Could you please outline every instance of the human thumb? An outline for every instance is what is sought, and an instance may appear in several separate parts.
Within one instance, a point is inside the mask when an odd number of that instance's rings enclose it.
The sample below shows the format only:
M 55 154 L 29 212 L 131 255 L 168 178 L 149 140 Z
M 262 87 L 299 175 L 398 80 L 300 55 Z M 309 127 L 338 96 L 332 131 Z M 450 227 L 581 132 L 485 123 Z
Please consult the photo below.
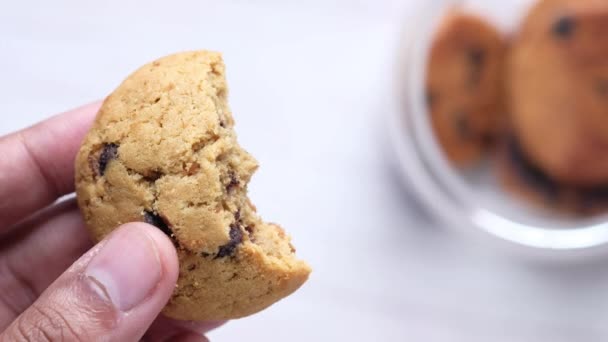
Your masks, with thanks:
M 97 341 L 137 341 L 141 338 L 167 302 L 175 286 L 178 274 L 178 262 L 175 250 L 169 239 L 159 229 L 144 223 L 131 223 L 122 226 L 93 248 L 77 261 L 63 274 L 25 311 L 0 335 L 0 340 L 21 340 L 36 341 L 40 340 Z

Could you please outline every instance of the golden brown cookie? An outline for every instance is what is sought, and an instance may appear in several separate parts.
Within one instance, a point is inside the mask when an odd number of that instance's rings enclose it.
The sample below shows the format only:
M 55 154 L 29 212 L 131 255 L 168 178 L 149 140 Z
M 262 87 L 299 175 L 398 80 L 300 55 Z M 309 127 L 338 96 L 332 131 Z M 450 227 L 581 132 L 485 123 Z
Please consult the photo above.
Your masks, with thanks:
M 536 166 L 526 154 L 517 140 L 512 135 L 503 141 L 498 149 L 497 170 L 500 181 L 506 190 L 540 209 L 547 209 L 567 215 L 588 216 L 608 212 L 608 184 L 592 187 L 579 187 L 562 184 L 551 177 Z
M 297 259 L 289 238 L 278 225 L 263 222 L 247 197 L 247 185 L 258 166 L 254 158 L 239 146 L 233 127 L 234 123 L 227 101 L 227 89 L 222 58 L 219 53 L 200 51 L 167 56 L 144 66 L 132 74 L 104 101 L 93 126 L 84 141 L 76 159 L 76 187 L 79 205 L 92 235 L 97 242 L 122 223 L 142 220 L 154 225 L 170 236 L 176 246 L 180 263 L 180 274 L 177 286 L 164 312 L 169 317 L 188 320 L 220 320 L 242 317 L 261 310 L 298 289 L 307 279 L 311 269 L 306 263 Z
M 598 0 L 545 0 L 538 3 L 527 16 L 514 40 L 508 63 L 508 94 L 513 129 L 523 148 L 537 166 L 552 178 L 561 183 L 579 187 L 587 187 L 608 183 L 608 127 L 608 39 L 608 1 Z
M 446 17 L 437 32 L 431 47 L 427 73 L 426 87 L 427 101 L 433 128 L 439 142 L 448 158 L 457 165 L 465 166 L 479 160 L 495 139 L 503 114 L 503 65 L 505 50 L 505 42 L 500 33 L 491 25 L 480 18 L 473 15 L 453 12 Z

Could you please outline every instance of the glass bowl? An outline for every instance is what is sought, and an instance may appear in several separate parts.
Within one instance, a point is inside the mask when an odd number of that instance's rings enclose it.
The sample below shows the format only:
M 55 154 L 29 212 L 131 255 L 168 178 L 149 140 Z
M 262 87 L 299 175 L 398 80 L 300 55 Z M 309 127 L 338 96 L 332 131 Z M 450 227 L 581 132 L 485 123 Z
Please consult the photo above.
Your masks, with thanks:
M 430 211 L 442 221 L 445 226 L 503 245 L 534 253 L 569 255 L 606 253 L 608 249 L 608 221 L 606 215 L 584 218 L 559 215 L 535 209 L 504 191 L 490 170 L 490 162 L 474 170 L 464 171 L 455 168 L 444 156 L 434 136 L 429 120 L 425 98 L 426 63 L 435 30 L 445 14 L 455 5 L 480 14 L 505 32 L 513 31 L 531 4 L 531 0 L 491 1 L 463 1 L 445 0 L 424 2 L 417 5 L 417 11 L 407 23 L 401 40 L 395 75 L 395 107 L 390 113 L 390 134 L 400 169 L 408 187 Z

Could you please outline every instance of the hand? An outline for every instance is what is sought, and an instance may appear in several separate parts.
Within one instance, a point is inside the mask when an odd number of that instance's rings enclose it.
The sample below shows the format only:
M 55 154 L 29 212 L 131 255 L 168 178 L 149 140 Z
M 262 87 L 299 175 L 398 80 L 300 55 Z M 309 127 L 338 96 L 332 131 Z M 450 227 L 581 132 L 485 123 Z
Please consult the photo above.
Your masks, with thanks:
M 74 198 L 53 204 L 60 197 L 74 191 L 74 159 L 81 142 L 92 122 L 100 105 L 94 104 L 52 118 L 28 129 L 0 138 L 0 332 L 0 340 L 137 341 L 141 339 L 152 341 L 172 340 L 185 341 L 207 341 L 201 334 L 221 324 L 217 322 L 199 323 L 174 321 L 158 315 L 170 297 L 178 276 L 178 259 L 173 245 L 165 235 L 152 226 L 142 223 L 132 223 L 122 226 L 97 245 L 92 246 Z

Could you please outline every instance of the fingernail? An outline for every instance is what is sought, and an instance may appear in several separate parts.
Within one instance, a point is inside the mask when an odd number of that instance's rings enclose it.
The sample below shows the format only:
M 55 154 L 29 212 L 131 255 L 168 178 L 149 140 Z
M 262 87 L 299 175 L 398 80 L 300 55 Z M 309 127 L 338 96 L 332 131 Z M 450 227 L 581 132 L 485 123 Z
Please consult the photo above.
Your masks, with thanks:
M 135 307 L 147 297 L 160 281 L 162 273 L 159 253 L 154 240 L 145 233 L 145 228 L 134 226 L 126 226 L 111 234 L 108 240 L 86 268 L 85 275 L 94 291 L 103 298 L 112 302 L 115 307 L 124 312 Z

